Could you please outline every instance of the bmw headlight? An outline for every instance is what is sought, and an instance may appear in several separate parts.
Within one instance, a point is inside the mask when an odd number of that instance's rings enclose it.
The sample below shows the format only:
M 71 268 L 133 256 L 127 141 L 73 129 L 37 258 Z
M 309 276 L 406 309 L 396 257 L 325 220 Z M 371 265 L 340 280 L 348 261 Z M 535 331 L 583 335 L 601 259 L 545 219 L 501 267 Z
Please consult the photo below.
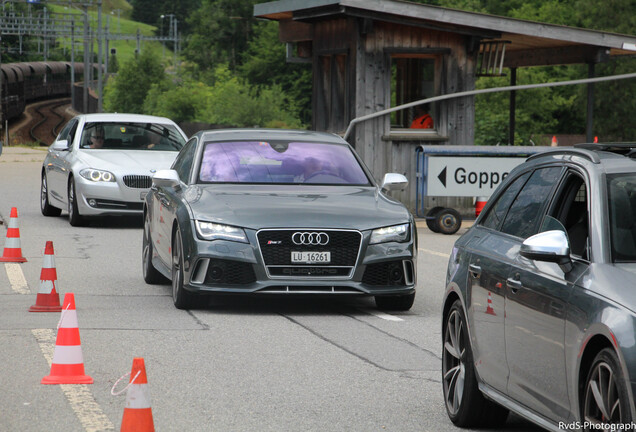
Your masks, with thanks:
M 246 235 L 242 228 L 197 220 L 195 222 L 198 235 L 203 239 L 208 240 L 226 240 L 238 242 L 248 243 Z
M 100 170 L 88 168 L 80 171 L 80 175 L 86 179 L 91 181 L 98 182 L 115 182 L 115 176 L 111 172 Z
M 370 244 L 376 244 L 390 242 L 403 242 L 407 241 L 409 237 L 410 226 L 409 222 L 405 224 L 397 225 L 386 227 L 381 228 L 373 230 L 370 241 Z

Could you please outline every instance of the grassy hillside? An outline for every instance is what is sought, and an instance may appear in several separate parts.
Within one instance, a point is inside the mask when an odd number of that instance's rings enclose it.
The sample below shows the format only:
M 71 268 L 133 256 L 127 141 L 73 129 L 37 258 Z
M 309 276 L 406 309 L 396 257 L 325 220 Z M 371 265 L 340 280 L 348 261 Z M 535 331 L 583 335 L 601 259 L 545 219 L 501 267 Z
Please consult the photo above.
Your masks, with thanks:
M 102 25 L 104 29 L 108 26 L 108 34 L 136 36 L 138 31 L 143 36 L 155 36 L 157 27 L 129 20 L 133 7 L 125 0 L 105 0 L 102 7 Z M 117 59 L 120 65 L 133 57 L 137 46 L 137 40 L 111 40 L 109 42 L 109 49 L 115 48 L 117 53 Z M 47 4 L 47 8 L 53 13 L 73 14 L 77 15 L 76 22 L 77 36 L 81 35 L 83 31 L 83 11 L 73 7 L 51 4 Z M 141 40 L 141 50 L 151 50 L 157 55 L 164 56 L 168 59 L 172 59 L 172 51 L 163 48 L 161 42 Z M 97 8 L 93 7 L 88 10 L 91 30 L 96 31 L 98 18 Z M 76 52 L 76 60 L 81 62 L 81 53 L 83 46 L 77 37 L 75 41 Z M 72 44 L 69 38 L 58 42 L 68 50 Z M 98 49 L 96 39 L 93 43 L 93 50 L 97 55 Z M 106 50 L 105 43 L 102 48 Z

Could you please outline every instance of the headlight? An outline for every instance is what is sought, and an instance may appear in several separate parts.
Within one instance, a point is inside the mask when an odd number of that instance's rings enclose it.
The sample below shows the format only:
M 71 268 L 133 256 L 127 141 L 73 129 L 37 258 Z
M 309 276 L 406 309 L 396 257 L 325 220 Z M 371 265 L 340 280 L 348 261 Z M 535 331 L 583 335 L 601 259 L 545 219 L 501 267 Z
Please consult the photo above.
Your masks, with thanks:
M 370 240 L 370 244 L 375 244 L 389 242 L 403 242 L 407 241 L 409 237 L 410 226 L 409 222 L 405 224 L 392 226 L 380 228 L 373 231 Z
M 198 221 L 195 221 L 197 233 L 202 239 L 209 240 L 226 240 L 238 242 L 249 243 L 243 229 L 231 226 L 196 220 Z
M 107 171 L 93 169 L 87 168 L 89 169 L 84 169 L 80 171 L 80 175 L 88 180 L 96 182 L 115 182 L 115 176 L 111 173 Z

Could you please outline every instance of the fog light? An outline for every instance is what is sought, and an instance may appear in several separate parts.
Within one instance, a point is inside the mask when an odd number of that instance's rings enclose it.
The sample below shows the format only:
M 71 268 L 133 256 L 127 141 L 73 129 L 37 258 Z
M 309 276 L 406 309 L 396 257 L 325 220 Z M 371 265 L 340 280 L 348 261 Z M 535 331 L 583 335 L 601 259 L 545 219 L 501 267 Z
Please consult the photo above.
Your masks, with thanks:
M 209 271 L 210 278 L 214 281 L 219 281 L 223 278 L 224 274 L 224 271 L 222 267 L 218 266 L 213 266 Z
M 97 204 L 96 200 L 94 199 L 90 199 L 89 198 L 88 203 L 91 207 L 95 207 Z
M 402 269 L 397 265 L 392 265 L 389 271 L 389 278 L 392 283 L 398 283 L 402 281 L 403 275 Z

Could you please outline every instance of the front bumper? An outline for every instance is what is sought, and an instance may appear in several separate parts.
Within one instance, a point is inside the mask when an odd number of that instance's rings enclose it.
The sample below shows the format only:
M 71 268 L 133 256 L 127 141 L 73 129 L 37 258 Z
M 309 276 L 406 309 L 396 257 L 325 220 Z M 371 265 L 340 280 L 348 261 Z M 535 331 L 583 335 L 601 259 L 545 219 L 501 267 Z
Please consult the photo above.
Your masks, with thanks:
M 128 187 L 121 178 L 117 178 L 115 182 L 95 182 L 85 179 L 79 175 L 75 177 L 76 195 L 79 213 L 83 216 L 112 215 L 138 215 L 143 213 L 143 207 L 144 199 L 150 188 Z
M 184 288 L 193 292 L 206 293 L 260 294 L 339 295 L 406 295 L 414 292 L 416 283 L 416 254 L 413 240 L 403 243 L 389 243 L 368 245 L 371 232 L 359 232 L 361 239 L 358 255 L 350 271 L 334 271 L 331 267 L 324 265 L 288 265 L 274 275 L 265 263 L 256 232 L 246 231 L 250 244 L 219 240 L 213 241 L 199 240 L 194 233 L 190 234 L 193 241 L 184 243 Z

